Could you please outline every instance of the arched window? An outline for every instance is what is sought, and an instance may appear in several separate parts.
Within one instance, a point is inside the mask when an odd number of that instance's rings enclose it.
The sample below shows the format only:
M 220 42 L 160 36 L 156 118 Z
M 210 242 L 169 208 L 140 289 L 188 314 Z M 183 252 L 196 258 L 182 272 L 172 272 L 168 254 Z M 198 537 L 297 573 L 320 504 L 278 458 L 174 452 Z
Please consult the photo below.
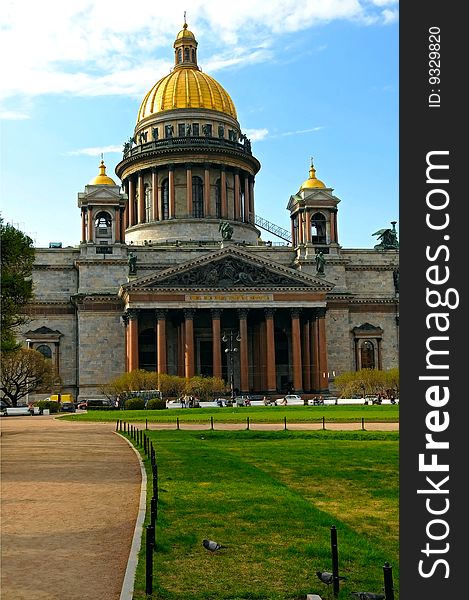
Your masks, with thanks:
M 324 215 L 318 212 L 312 215 L 311 221 L 312 233 L 312 244 L 326 244 L 326 219 Z
M 374 369 L 375 367 L 374 346 L 372 342 L 368 340 L 362 342 L 360 350 L 361 354 L 361 369 Z
M 192 49 L 192 62 L 194 62 L 195 64 L 196 60 L 196 53 L 195 49 Z
M 204 218 L 203 186 L 203 182 L 201 178 L 197 176 L 192 176 L 192 210 L 194 218 Z
M 184 60 L 185 62 L 189 62 L 190 60 L 190 49 L 186 47 L 185 49 L 184 47 Z
M 42 354 L 45 358 L 50 359 L 52 358 L 52 352 L 51 348 L 47 345 L 42 344 L 35 349 Z
M 163 180 L 161 188 L 162 196 L 162 208 L 163 210 L 162 219 L 165 220 L 169 219 L 169 179 L 167 178 Z
M 112 228 L 111 230 L 112 223 L 112 219 L 108 212 L 101 211 L 96 215 L 95 219 L 96 237 L 101 238 L 111 238 L 112 234 Z
M 216 180 L 215 193 L 215 214 L 217 218 L 221 218 L 222 214 L 221 207 L 222 206 L 221 199 L 221 180 L 220 178 Z
M 177 62 L 178 64 L 182 62 L 182 50 L 180 47 L 177 51 Z
M 148 223 L 151 221 L 151 188 L 146 184 L 144 189 L 145 205 L 145 222 Z

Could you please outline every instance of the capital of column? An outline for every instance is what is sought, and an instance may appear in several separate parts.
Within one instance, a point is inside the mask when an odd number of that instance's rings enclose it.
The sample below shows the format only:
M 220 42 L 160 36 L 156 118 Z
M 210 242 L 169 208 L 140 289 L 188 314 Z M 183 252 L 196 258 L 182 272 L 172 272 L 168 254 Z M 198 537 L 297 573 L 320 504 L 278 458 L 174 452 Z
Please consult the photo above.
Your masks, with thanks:
M 122 323 L 124 327 L 127 327 L 129 320 L 129 316 L 127 312 L 124 312 L 121 316 L 121 323 Z
M 165 320 L 168 312 L 168 309 L 156 309 L 155 312 L 157 319 L 158 320 Z
M 276 310 L 275 308 L 265 308 L 264 311 L 265 317 L 268 318 L 273 318 L 275 314 Z
M 175 167 L 176 166 L 172 163 L 170 163 L 167 165 L 168 171 L 174 171 Z
M 327 309 L 325 307 L 321 307 L 316 309 L 316 318 L 324 318 L 326 314 Z
M 189 170 L 192 169 L 193 165 L 193 163 L 192 163 L 188 162 L 190 163 L 185 163 L 185 168 Z
M 195 309 L 188 308 L 190 309 L 184 309 L 183 312 L 185 319 L 193 319 L 196 311 Z
M 216 308 L 212 308 L 211 311 L 212 318 L 218 319 L 220 318 L 223 311 L 222 309 Z
M 130 309 L 127 309 L 126 313 L 128 317 L 130 320 L 134 320 L 138 318 L 138 315 L 140 311 L 141 310 L 134 308 Z
M 301 314 L 302 310 L 301 308 L 291 308 L 290 311 L 292 317 L 295 318 L 299 318 L 300 314 Z
M 237 311 L 239 319 L 247 319 L 248 313 L 249 313 L 249 309 L 245 308 L 239 308 L 241 309 L 237 309 Z

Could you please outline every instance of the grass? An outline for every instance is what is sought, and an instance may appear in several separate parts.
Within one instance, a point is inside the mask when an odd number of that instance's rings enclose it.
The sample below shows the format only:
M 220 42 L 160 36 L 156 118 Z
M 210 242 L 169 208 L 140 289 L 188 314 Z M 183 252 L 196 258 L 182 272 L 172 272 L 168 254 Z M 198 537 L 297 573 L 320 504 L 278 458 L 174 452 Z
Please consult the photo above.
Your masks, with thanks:
M 245 423 L 248 416 L 251 423 L 283 423 L 285 415 L 288 422 L 294 423 L 322 422 L 323 416 L 327 422 L 360 422 L 362 418 L 369 422 L 399 422 L 399 405 L 375 405 L 343 406 L 327 405 L 319 407 L 304 407 L 300 406 L 284 407 L 259 407 L 184 409 L 173 409 L 148 411 L 144 410 L 92 411 L 86 413 L 63 416 L 63 418 L 81 421 L 115 421 L 119 419 L 128 422 L 145 422 L 145 418 L 151 423 L 176 423 L 177 417 L 181 423 L 187 422 L 198 423 L 210 423 L 210 416 L 215 422 L 232 423 Z
M 157 551 L 154 555 L 154 598 L 171 600 L 303 600 L 307 593 L 318 593 L 325 599 L 332 598 L 332 590 L 320 582 L 315 574 L 316 570 L 331 570 L 330 529 L 333 524 L 337 527 L 340 574 L 348 578 L 341 585 L 340 599 L 350 598 L 350 592 L 360 590 L 380 592 L 383 586 L 383 564 L 387 561 L 392 565 L 395 587 L 398 581 L 398 432 L 264 431 L 187 431 L 148 431 L 157 455 L 160 491 L 157 530 Z M 145 599 L 144 550 L 141 549 L 133 600 Z M 204 549 L 201 542 L 205 537 L 217 540 L 229 547 L 212 555 Z

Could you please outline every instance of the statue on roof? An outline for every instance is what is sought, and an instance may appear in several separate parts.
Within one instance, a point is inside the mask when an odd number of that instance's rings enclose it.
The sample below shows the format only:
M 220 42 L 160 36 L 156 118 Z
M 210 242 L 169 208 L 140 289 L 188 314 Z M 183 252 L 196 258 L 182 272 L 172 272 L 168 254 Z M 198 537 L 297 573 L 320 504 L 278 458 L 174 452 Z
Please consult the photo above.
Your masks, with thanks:
M 132 252 L 131 252 L 128 257 L 128 263 L 129 269 L 128 274 L 129 276 L 133 276 L 137 274 L 137 255 Z
M 325 259 L 324 255 L 322 251 L 317 252 L 315 255 L 316 269 L 316 273 L 320 275 L 323 275 L 324 273 Z
M 219 225 L 219 232 L 221 233 L 223 241 L 224 240 L 231 240 L 232 238 L 233 232 L 233 228 L 229 222 L 225 221 L 221 221 Z
M 381 229 L 371 235 L 378 236 L 378 241 L 381 242 L 373 247 L 378 250 L 395 249 L 399 249 L 399 243 L 397 237 L 397 233 L 395 227 L 396 221 L 391 222 L 392 229 L 389 228 Z

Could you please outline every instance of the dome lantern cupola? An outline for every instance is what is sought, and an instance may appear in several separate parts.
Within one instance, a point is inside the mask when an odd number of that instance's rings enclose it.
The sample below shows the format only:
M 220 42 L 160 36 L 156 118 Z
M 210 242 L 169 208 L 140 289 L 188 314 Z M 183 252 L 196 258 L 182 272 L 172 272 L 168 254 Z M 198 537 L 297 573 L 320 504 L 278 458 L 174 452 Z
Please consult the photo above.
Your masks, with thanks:
M 188 28 L 185 15 L 184 13 L 184 23 L 183 28 L 177 35 L 173 46 L 175 50 L 175 68 L 186 67 L 198 68 L 197 63 L 197 46 L 198 44 L 193 33 Z
M 305 189 L 326 188 L 326 185 L 320 180 L 316 178 L 316 170 L 313 163 L 313 159 L 311 156 L 311 163 L 309 173 L 309 178 L 301 185 L 300 190 L 301 191 Z
M 106 175 L 106 167 L 103 159 L 101 161 L 99 168 L 99 174 L 90 181 L 88 185 L 110 185 L 115 186 L 116 184 L 113 179 Z

